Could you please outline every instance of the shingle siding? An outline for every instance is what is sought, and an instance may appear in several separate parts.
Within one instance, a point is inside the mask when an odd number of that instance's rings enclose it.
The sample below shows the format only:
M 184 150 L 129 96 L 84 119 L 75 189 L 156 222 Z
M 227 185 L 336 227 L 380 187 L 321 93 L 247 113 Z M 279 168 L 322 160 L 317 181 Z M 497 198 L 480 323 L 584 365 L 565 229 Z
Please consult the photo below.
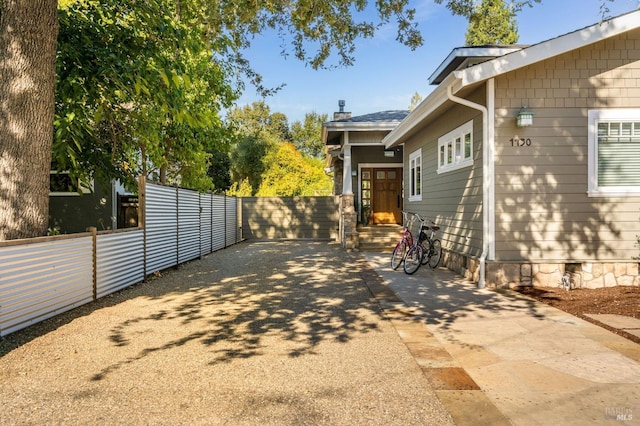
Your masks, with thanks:
M 640 197 L 588 197 L 588 110 L 608 108 L 640 108 L 640 31 L 636 30 L 500 76 L 495 79 L 496 91 L 495 184 L 496 198 L 496 261 L 613 261 L 630 260 L 640 252 L 634 245 L 640 232 Z M 515 126 L 515 115 L 524 105 L 535 113 L 533 126 L 521 129 Z M 511 138 L 529 139 L 532 146 L 512 147 Z

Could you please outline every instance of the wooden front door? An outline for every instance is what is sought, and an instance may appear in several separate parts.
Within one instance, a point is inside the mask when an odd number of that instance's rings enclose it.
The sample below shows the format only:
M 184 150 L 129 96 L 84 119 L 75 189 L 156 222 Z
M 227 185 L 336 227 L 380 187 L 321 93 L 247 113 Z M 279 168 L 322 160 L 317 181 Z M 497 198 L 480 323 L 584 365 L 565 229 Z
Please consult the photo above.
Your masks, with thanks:
M 363 169 L 363 173 L 367 170 L 367 176 L 371 177 L 370 183 L 363 183 L 363 185 L 370 186 L 370 203 L 371 207 L 370 218 L 372 224 L 395 224 L 402 223 L 402 216 L 401 212 L 402 200 L 402 168 L 375 168 L 371 169 Z

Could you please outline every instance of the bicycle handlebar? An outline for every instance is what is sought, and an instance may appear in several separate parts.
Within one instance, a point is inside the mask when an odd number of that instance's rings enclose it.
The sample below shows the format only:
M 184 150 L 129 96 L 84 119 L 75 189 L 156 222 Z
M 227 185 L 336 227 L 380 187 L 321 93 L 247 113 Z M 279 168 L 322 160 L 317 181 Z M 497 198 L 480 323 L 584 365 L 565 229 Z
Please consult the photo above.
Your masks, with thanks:
M 436 225 L 436 224 L 433 220 L 429 219 L 422 218 L 418 213 L 407 211 L 402 210 L 403 215 L 404 214 L 411 215 L 415 216 L 418 220 L 422 222 L 427 222 L 428 220 L 431 224 Z

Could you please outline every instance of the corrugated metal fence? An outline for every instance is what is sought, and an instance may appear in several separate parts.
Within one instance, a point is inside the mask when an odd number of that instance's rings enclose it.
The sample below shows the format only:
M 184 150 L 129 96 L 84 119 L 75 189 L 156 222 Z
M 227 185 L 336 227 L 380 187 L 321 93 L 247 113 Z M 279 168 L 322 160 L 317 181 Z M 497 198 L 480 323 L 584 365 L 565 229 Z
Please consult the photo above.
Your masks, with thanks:
M 242 239 L 242 230 L 238 220 L 241 207 L 236 198 L 210 194 L 202 194 L 189 190 L 141 182 L 140 198 L 142 227 L 129 230 L 98 232 L 0 242 L 0 336 L 3 336 L 144 280 L 145 276 L 235 244 Z

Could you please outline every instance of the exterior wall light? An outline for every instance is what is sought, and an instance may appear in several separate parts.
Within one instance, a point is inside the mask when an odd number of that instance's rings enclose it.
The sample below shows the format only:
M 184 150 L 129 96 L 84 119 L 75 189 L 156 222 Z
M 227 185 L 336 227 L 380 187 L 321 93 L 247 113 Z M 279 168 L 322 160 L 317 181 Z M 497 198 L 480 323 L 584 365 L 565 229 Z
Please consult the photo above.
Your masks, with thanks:
M 529 111 L 526 107 L 522 107 L 518 113 L 516 117 L 516 121 L 517 127 L 524 127 L 531 126 L 533 123 L 533 112 Z

